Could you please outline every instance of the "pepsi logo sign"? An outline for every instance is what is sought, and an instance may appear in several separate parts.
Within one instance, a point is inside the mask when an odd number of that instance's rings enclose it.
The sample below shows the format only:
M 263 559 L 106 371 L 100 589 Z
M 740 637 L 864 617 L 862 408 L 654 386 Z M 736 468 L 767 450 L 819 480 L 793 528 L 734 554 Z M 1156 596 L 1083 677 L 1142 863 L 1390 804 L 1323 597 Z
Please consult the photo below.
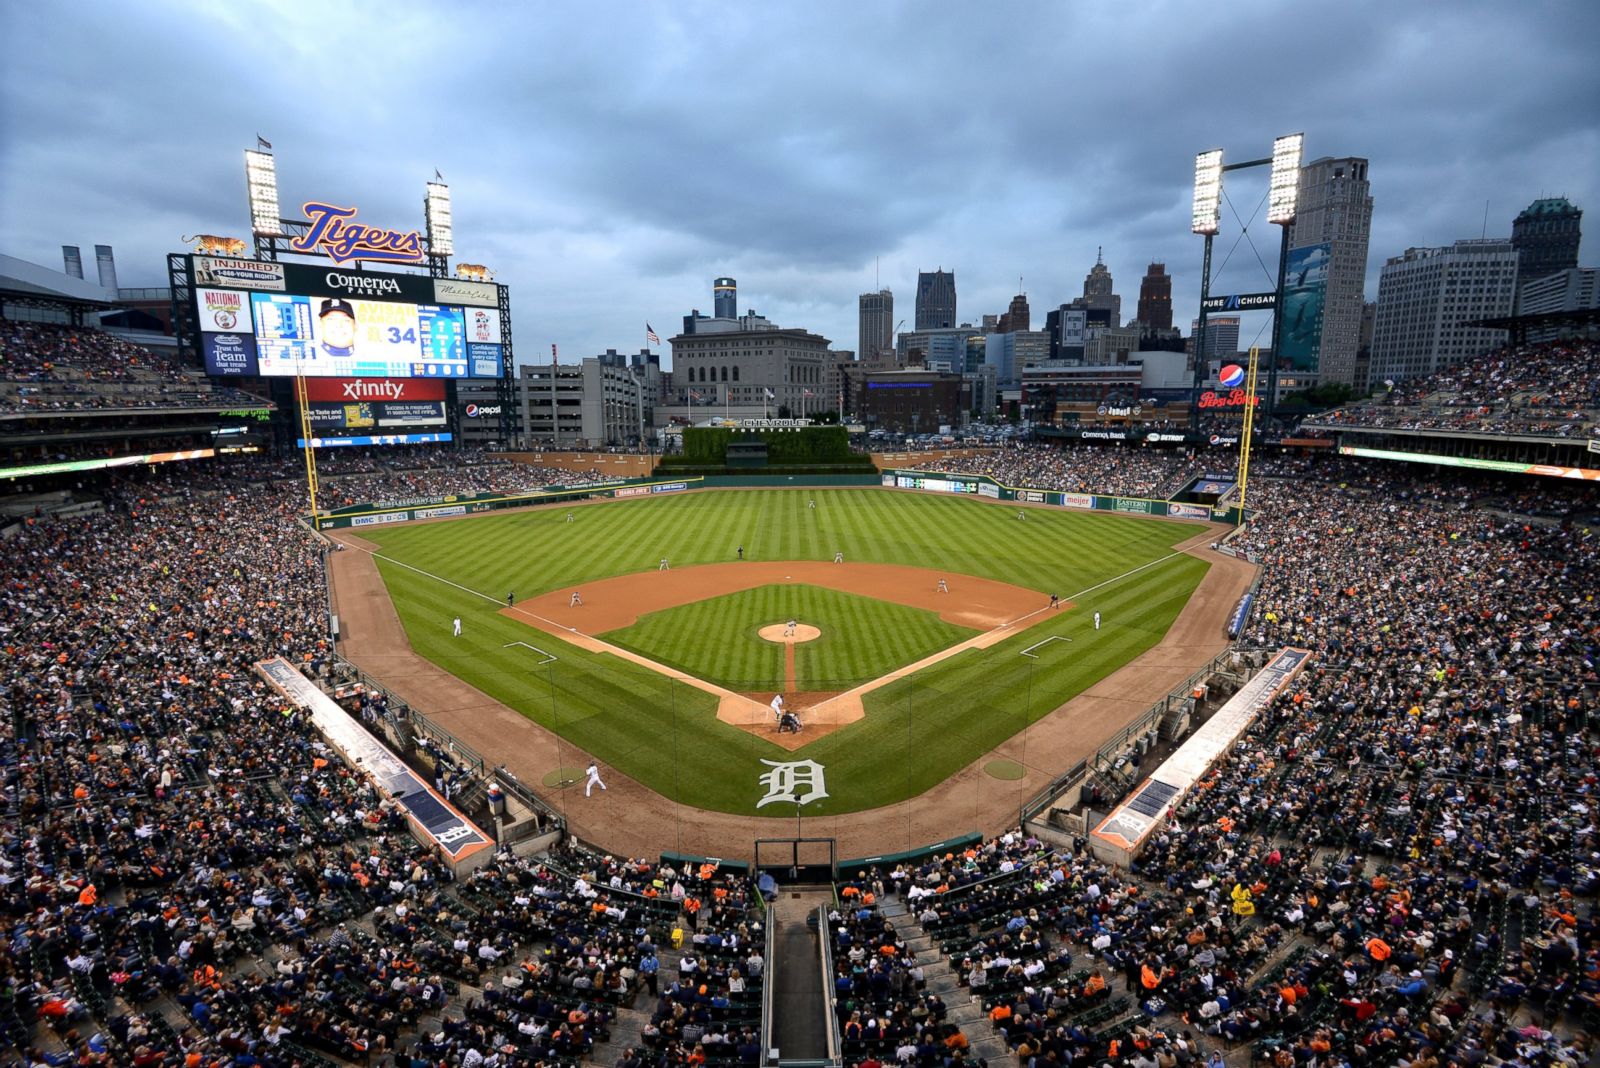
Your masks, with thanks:
M 1242 385 L 1245 375 L 1244 367 L 1234 364 L 1230 364 L 1222 367 L 1219 373 L 1219 384 L 1224 388 L 1230 389 Z
M 481 405 L 470 403 L 465 407 L 465 415 L 470 418 L 475 418 L 481 416 L 496 416 L 501 414 L 501 407 L 497 405 Z

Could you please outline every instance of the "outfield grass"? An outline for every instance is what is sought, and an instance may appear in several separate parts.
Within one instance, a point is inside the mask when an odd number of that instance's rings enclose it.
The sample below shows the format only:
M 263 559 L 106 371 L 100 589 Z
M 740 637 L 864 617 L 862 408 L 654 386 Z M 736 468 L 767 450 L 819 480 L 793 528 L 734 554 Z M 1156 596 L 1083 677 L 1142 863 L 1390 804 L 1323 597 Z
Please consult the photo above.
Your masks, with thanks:
M 807 807 L 808 814 L 836 813 L 876 807 L 919 794 L 1158 642 L 1210 565 L 1171 549 L 1197 532 L 1196 525 L 1035 508 L 1017 522 L 1015 509 L 954 498 L 866 489 L 838 490 L 709 491 L 583 506 L 569 525 L 561 507 L 359 532 L 380 545 L 379 568 L 414 650 L 667 797 L 708 809 L 752 815 L 762 794 L 760 760 L 814 759 L 827 768 L 829 797 Z M 663 554 L 677 567 L 730 560 L 741 543 L 748 559 L 829 559 L 837 548 L 852 561 L 900 563 L 992 578 L 1076 600 L 1078 606 L 988 649 L 968 651 L 866 696 L 866 718 L 790 754 L 768 741 L 715 720 L 715 698 L 607 654 L 591 654 L 498 613 L 509 590 L 522 598 L 573 584 L 656 567 Z M 677 657 L 715 657 L 719 640 L 685 628 Z M 1074 639 L 1040 647 L 1037 660 L 1019 656 L 1021 650 L 1052 635 Z M 542 657 L 515 643 L 529 642 L 560 659 L 536 668 Z M 450 619 L 463 618 L 463 637 L 450 637 Z M 1093 631 L 1093 611 L 1102 611 L 1105 626 Z M 871 602 L 879 612 L 903 607 Z M 876 627 L 870 608 L 861 625 Z
M 770 585 L 647 614 L 631 626 L 600 634 L 607 641 L 737 692 L 784 689 L 785 667 L 784 647 L 759 637 L 761 627 L 794 619 L 820 628 L 819 638 L 795 646 L 797 690 L 846 690 L 974 636 L 976 631 L 946 623 L 933 612 L 809 585 Z M 685 642 L 684 635 L 695 635 L 695 641 Z

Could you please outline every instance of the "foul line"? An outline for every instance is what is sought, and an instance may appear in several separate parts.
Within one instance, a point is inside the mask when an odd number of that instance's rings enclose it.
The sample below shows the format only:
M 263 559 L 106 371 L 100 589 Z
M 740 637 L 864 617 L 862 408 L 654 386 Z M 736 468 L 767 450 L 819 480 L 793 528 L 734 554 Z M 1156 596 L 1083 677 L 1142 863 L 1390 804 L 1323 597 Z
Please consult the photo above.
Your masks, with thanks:
M 543 666 L 549 663 L 557 661 L 558 657 L 544 650 L 525 642 L 517 641 L 503 645 L 503 648 L 508 648 L 516 646 L 527 648 L 547 658 L 534 666 Z
M 1154 560 L 1090 587 L 1081 590 L 1062 599 L 1069 604 L 1086 594 L 1115 583 L 1141 571 L 1187 554 L 1181 551 L 1174 551 L 1167 556 Z M 996 630 L 1005 629 L 1017 623 L 1050 610 L 1047 606 L 1024 614 L 1001 624 Z
M 501 599 L 487 595 L 393 558 L 389 558 L 373 550 L 359 549 L 367 552 L 375 559 L 381 559 L 462 591 L 479 597 L 497 605 L 501 604 Z M 548 623 L 561 629 L 575 634 L 580 633 L 576 628 L 562 625 L 521 608 L 509 607 L 512 612 Z
M 1020 652 L 1020 655 L 1035 659 L 1039 658 L 1032 651 L 1053 641 L 1060 641 L 1071 642 L 1073 638 L 1056 635 L 1052 635 Z

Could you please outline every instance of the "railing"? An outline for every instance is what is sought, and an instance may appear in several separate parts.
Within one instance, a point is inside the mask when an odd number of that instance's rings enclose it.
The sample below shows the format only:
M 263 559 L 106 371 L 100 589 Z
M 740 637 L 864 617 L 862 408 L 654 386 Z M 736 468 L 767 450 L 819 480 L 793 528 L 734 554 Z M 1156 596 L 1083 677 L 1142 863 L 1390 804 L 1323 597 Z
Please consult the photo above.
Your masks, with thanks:
M 772 1056 L 772 1030 L 777 969 L 775 958 L 776 935 L 772 914 L 769 909 L 766 914 L 765 945 L 764 951 L 765 963 L 763 972 L 762 1005 L 759 1035 L 762 1050 L 761 1065 L 771 1065 L 777 1062 Z
M 1234 667 L 1233 661 L 1236 656 L 1247 656 L 1251 660 L 1242 670 L 1245 678 L 1257 668 L 1251 650 L 1233 644 L 1191 673 L 1186 679 L 1100 747 L 1092 757 L 1077 764 L 1055 779 L 1023 805 L 1019 813 L 1019 824 L 1025 827 L 1067 790 L 1085 779 L 1090 770 L 1113 764 L 1130 741 L 1158 727 L 1162 719 L 1171 712 L 1175 702 L 1189 699 L 1196 684 L 1208 677 Z
M 503 765 L 497 765 L 494 770 L 494 777 L 504 792 L 537 813 L 540 824 L 546 829 L 560 831 L 564 836 L 566 829 L 566 821 L 558 810 L 542 799 Z
M 826 1024 L 827 1051 L 826 1064 L 830 1066 L 842 1066 L 842 1034 L 834 999 L 835 971 L 831 942 L 831 927 L 828 917 L 828 906 L 824 904 L 817 907 L 817 925 L 821 974 L 821 993 Z

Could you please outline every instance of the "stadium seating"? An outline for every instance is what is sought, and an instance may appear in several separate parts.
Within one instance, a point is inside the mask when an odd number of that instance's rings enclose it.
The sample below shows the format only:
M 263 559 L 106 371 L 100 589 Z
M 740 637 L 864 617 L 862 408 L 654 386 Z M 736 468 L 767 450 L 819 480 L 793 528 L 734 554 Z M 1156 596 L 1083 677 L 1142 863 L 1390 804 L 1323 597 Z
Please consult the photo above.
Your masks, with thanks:
M 1128 872 L 1017 833 L 850 882 L 833 924 L 841 1011 L 890 1022 L 854 1060 L 897 1058 L 940 1064 L 956 1048 L 914 969 L 944 958 L 1008 1044 L 1025 1058 L 1189 1061 L 1242 1042 L 1271 1064 L 1583 1060 L 1582 1030 L 1600 1022 L 1600 950 L 1592 936 L 1600 871 L 1593 736 L 1600 579 L 1592 489 L 1419 475 L 1409 468 L 1319 457 L 1264 460 L 1251 496 L 1261 515 L 1235 542 L 1264 566 L 1245 644 L 1312 648 L 1314 665 L 1264 711 Z M 303 495 L 292 457 L 138 474 L 104 483 L 104 515 L 29 518 L 0 555 L 1 908 L 7 927 L 0 1039 L 35 1061 L 218 1063 L 247 1054 L 264 1066 L 376 1060 L 571 1063 L 598 1055 L 632 1065 L 743 1059 L 759 1017 L 761 924 L 747 880 L 565 848 L 535 859 L 503 856 L 460 882 L 404 832 L 401 819 L 248 670 L 263 655 L 289 655 L 314 676 L 329 673 L 321 551 L 294 519 Z M 327 461 L 329 484 L 351 479 L 350 496 L 393 499 L 567 477 L 496 465 L 488 456 L 354 452 Z M 1129 476 L 1162 488 L 1186 477 L 1181 458 L 1141 455 Z M 934 944 L 912 964 L 885 902 L 900 902 Z M 649 1018 L 638 1043 L 607 1041 L 631 1007 Z M 680 953 L 667 948 L 675 927 L 689 940 Z

